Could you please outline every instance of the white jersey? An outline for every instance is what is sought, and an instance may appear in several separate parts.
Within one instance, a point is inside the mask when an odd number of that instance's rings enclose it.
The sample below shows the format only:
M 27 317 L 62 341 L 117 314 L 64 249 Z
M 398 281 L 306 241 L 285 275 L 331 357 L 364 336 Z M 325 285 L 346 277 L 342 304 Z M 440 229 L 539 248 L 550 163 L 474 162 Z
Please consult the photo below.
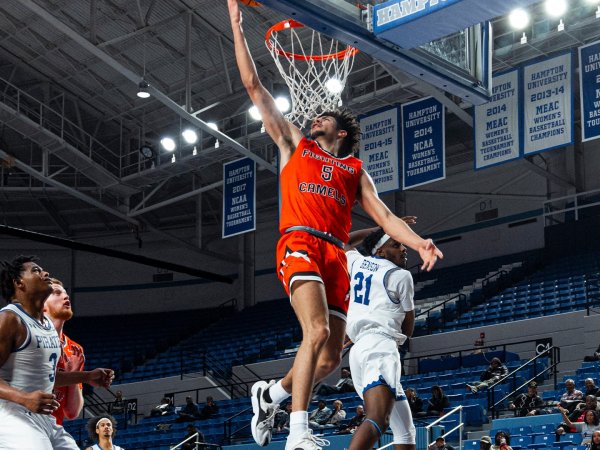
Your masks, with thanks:
M 102 450 L 102 449 L 98 444 L 94 444 L 91 448 L 94 450 Z M 113 444 L 113 450 L 123 450 L 122 447 L 118 446 Z
M 42 323 L 32 317 L 18 304 L 10 304 L 0 310 L 4 314 L 10 311 L 18 316 L 27 329 L 27 336 L 23 344 L 18 348 L 13 350 L 5 363 L 0 369 L 0 379 L 4 380 L 11 386 L 27 392 L 41 390 L 47 393 L 52 393 L 55 380 L 56 365 L 61 353 L 61 346 L 59 337 L 52 322 L 45 316 Z
M 406 336 L 400 332 L 405 313 L 414 309 L 414 287 L 412 277 L 409 271 L 400 268 L 389 260 L 375 256 L 365 257 L 355 250 L 347 251 L 348 269 L 350 276 L 350 302 L 347 319 L 347 326 L 346 333 L 355 344 L 365 334 L 376 333 L 389 336 L 400 345 L 406 340 Z

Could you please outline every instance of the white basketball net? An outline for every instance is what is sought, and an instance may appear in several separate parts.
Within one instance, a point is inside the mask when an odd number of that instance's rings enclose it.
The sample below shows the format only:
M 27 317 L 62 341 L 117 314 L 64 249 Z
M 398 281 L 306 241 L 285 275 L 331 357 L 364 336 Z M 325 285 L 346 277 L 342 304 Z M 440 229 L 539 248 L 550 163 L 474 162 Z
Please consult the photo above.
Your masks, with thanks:
M 296 32 L 296 28 L 304 28 L 298 22 L 290 20 L 281 23 L 286 23 L 284 36 L 278 36 L 278 31 L 272 30 L 267 39 L 267 46 L 277 66 L 289 89 L 292 102 L 291 112 L 286 114 L 287 119 L 297 124 L 302 128 L 309 122 L 325 111 L 334 110 L 341 105 L 341 95 L 346 83 L 347 77 L 353 65 L 356 49 L 322 35 L 315 31 L 304 27 L 305 33 L 303 40 Z M 281 41 L 285 41 L 285 49 Z

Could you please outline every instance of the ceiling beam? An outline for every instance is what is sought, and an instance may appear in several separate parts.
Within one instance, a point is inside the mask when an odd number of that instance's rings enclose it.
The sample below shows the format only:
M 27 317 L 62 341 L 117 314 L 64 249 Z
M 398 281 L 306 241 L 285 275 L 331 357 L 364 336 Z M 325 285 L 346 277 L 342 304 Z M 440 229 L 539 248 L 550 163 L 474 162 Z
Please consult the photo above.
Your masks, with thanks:
M 186 199 L 197 195 L 203 192 L 208 191 L 223 185 L 223 180 L 221 180 L 191 191 L 173 198 L 157 203 L 135 211 L 131 211 L 129 214 L 130 217 L 133 217 L 152 211 Z
M 136 85 L 140 82 L 141 78 L 140 76 L 124 66 L 114 58 L 97 47 L 46 10 L 35 3 L 31 0 L 21 0 L 20 4 L 28 9 L 37 15 L 59 31 L 63 33 L 91 54 L 105 63 Z M 223 144 L 233 148 L 244 156 L 248 157 L 271 172 L 277 174 L 277 168 L 272 164 L 264 160 L 225 134 L 208 126 L 206 122 L 194 116 L 162 92 L 150 85 L 149 92 L 159 101 L 177 114 L 183 119 L 198 127 L 207 133 L 219 140 Z
M 84 194 L 78 190 L 68 186 L 44 175 L 21 161 L 13 157 L 4 151 L 0 149 L 0 158 L 6 160 L 10 160 L 14 167 L 31 176 L 49 185 L 59 189 L 71 195 L 72 196 L 128 222 L 136 226 L 139 226 L 139 222 L 123 213 L 89 196 Z

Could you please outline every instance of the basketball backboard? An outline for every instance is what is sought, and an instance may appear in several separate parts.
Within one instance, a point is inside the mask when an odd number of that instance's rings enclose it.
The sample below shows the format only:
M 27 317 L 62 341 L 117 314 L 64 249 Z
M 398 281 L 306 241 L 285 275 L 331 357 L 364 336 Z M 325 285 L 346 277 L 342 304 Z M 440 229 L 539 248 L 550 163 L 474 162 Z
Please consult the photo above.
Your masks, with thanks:
M 487 20 L 507 13 L 514 7 L 527 5 L 535 0 L 506 0 L 502 2 L 482 2 L 478 0 L 392 0 L 386 1 L 364 0 L 261 0 L 264 5 L 280 12 L 318 31 L 355 47 L 378 61 L 388 64 L 476 105 L 488 102 L 491 86 L 491 27 Z

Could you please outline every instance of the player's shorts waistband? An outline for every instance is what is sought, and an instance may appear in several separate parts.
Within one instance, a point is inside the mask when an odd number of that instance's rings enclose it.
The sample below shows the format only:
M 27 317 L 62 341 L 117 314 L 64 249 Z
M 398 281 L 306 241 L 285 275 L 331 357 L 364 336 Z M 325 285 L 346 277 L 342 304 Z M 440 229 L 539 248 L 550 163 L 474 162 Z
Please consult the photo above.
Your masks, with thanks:
M 303 231 L 314 236 L 324 240 L 335 245 L 343 250 L 345 245 L 343 241 L 329 233 L 324 232 L 307 226 L 293 226 L 286 229 L 285 233 L 296 231 Z
M 355 343 L 359 341 L 362 338 L 368 335 L 377 335 L 386 339 L 394 341 L 397 345 L 401 345 L 405 342 L 406 338 L 404 335 L 401 337 L 395 337 L 381 330 L 375 329 L 368 329 L 361 332 L 355 339 L 356 339 Z

